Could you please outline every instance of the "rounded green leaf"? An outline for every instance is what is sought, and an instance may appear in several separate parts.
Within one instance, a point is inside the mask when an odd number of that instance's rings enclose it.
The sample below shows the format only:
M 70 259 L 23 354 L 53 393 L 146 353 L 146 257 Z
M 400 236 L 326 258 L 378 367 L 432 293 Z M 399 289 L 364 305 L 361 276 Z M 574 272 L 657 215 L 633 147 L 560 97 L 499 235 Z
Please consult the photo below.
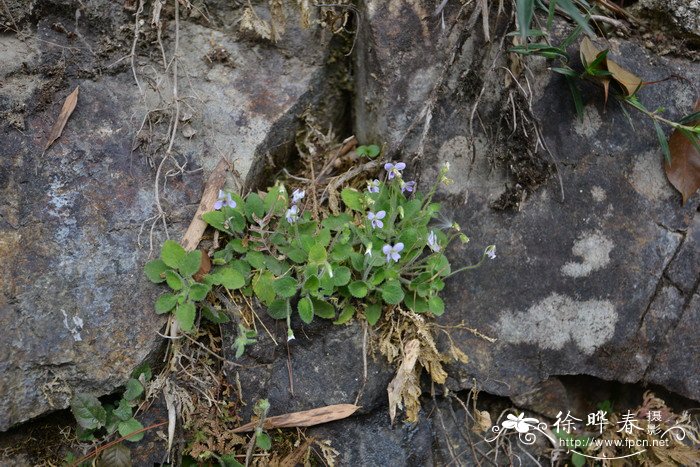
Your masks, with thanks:
M 276 299 L 276 295 L 272 287 L 274 276 L 271 272 L 265 270 L 265 272 L 256 277 L 253 282 L 253 291 L 260 301 L 267 305 L 271 304 Z
M 251 193 L 246 197 L 245 208 L 246 214 L 249 218 L 249 219 L 253 220 L 253 214 L 259 218 L 264 217 L 265 213 L 265 207 L 263 201 L 257 193 Z
M 305 282 L 303 285 L 303 289 L 311 292 L 315 292 L 319 289 L 320 285 L 320 281 L 316 275 L 311 275 Z
M 381 316 L 382 310 L 382 306 L 379 304 L 369 304 L 365 310 L 365 316 L 368 322 L 372 326 L 376 324 Z
M 156 259 L 148 262 L 144 267 L 144 271 L 149 280 L 155 283 L 161 283 L 165 281 L 164 272 L 168 270 L 168 266 L 160 259 Z
M 208 224 L 218 230 L 226 232 L 225 221 L 226 221 L 225 216 L 222 211 L 212 211 L 202 214 L 202 219 Z
M 382 298 L 386 303 L 391 304 L 398 304 L 403 300 L 404 296 L 404 292 L 399 282 L 394 280 L 386 283 L 381 287 L 381 294 Z
M 194 301 L 200 301 L 205 299 L 210 290 L 210 286 L 202 283 L 194 283 L 190 288 L 189 294 L 189 298 Z
M 335 286 L 342 286 L 347 285 L 351 278 L 351 272 L 349 268 L 344 266 L 340 266 L 342 267 L 337 267 L 333 269 L 333 282 Z
M 131 418 L 127 420 L 120 422 L 118 426 L 118 431 L 121 436 L 125 437 L 129 435 L 134 432 L 138 431 L 144 428 L 140 422 L 134 418 Z M 140 441 L 144 436 L 144 431 L 133 435 L 126 438 L 127 441 L 134 442 Z
M 348 288 L 350 292 L 354 297 L 359 298 L 364 298 L 368 292 L 368 286 L 364 281 L 358 280 L 349 284 Z
M 346 305 L 338 317 L 339 318 L 332 323 L 338 325 L 344 324 L 350 320 L 355 315 L 356 311 L 355 307 L 351 305 Z
M 272 442 L 270 437 L 267 433 L 263 432 L 260 432 L 256 437 L 256 446 L 260 449 L 266 451 L 270 450 L 272 446 Z
M 285 319 L 290 311 L 290 307 L 289 300 L 274 300 L 267 309 L 268 314 L 274 319 Z
M 132 408 L 126 399 L 121 399 L 118 407 L 114 409 L 112 413 L 121 421 L 125 421 L 131 418 L 133 414 Z
M 429 308 L 431 313 L 436 316 L 440 316 L 444 313 L 445 307 L 443 300 L 437 296 L 432 296 L 428 301 Z
M 293 248 L 287 252 L 287 257 L 296 263 L 301 264 L 307 261 L 307 252 L 300 248 Z
M 167 270 L 165 273 L 165 278 L 168 285 L 172 290 L 178 291 L 182 289 L 183 285 L 181 278 L 172 270 Z
M 245 277 L 238 270 L 233 267 L 227 267 L 219 270 L 213 275 L 214 277 L 213 279 L 215 284 L 218 284 L 223 286 L 230 290 L 239 289 L 245 285 Z
M 173 294 L 169 293 L 164 293 L 155 301 L 155 310 L 157 314 L 161 314 L 166 313 L 170 311 L 174 308 L 177 303 L 177 296 Z
M 196 315 L 196 309 L 194 304 L 190 302 L 186 302 L 176 307 L 175 315 L 180 325 L 181 329 L 187 332 L 191 331 L 193 328 Z
M 78 424 L 83 428 L 89 430 L 99 428 L 105 425 L 107 417 L 107 413 L 100 402 L 94 395 L 78 393 L 71 399 L 71 410 Z
M 197 250 L 187 253 L 179 263 L 178 268 L 181 275 L 185 277 L 190 277 L 197 273 L 201 265 L 202 257 L 202 251 Z
M 297 305 L 298 312 L 300 317 L 302 321 L 308 324 L 312 322 L 314 314 L 314 309 L 312 301 L 309 297 L 305 297 L 300 299 Z
M 176 242 L 172 240 L 166 240 L 163 245 L 161 252 L 161 260 L 168 266 L 172 268 L 178 268 L 180 263 L 186 255 L 184 248 Z
M 313 304 L 313 308 L 314 314 L 322 318 L 329 319 L 334 319 L 336 315 L 336 311 L 334 307 L 328 302 L 315 299 L 311 299 Z
M 285 298 L 289 298 L 293 297 L 296 293 L 297 289 L 297 281 L 293 278 L 289 276 L 285 276 L 274 281 L 272 285 L 275 292 L 278 296 Z
M 143 393 L 144 389 L 141 383 L 137 380 L 131 377 L 127 382 L 126 386 L 126 390 L 123 396 L 124 400 L 130 401 L 135 399 Z
M 253 268 L 258 269 L 263 269 L 265 265 L 265 255 L 258 251 L 250 251 L 246 254 L 245 259 Z
M 341 197 L 343 201 L 347 207 L 356 211 L 363 211 L 364 209 L 362 200 L 364 196 L 361 192 L 351 188 L 346 188 L 341 191 Z
M 326 261 L 327 255 L 325 247 L 320 244 L 316 243 L 310 248 L 308 256 L 309 262 L 314 263 L 322 263 Z

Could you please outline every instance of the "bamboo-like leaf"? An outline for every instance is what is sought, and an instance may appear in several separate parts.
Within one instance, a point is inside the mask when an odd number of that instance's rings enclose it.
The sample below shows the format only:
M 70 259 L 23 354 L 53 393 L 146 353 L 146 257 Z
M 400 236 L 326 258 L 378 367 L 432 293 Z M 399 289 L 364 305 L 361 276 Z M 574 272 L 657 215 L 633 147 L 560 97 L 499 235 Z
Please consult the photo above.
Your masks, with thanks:
M 653 121 L 659 143 L 665 158 L 667 164 L 671 162 L 671 155 L 667 138 L 661 127 L 658 122 L 655 120 Z
M 44 148 L 45 151 L 60 137 L 69 118 L 75 109 L 77 104 L 79 93 L 79 86 L 77 86 L 74 91 L 69 94 L 66 98 L 59 115 L 52 128 L 46 144 Z
M 518 28 L 524 43 L 529 35 L 530 27 L 534 12 L 535 6 L 534 0 L 517 0 L 516 7 Z
M 570 89 L 578 118 L 582 120 L 584 115 L 583 108 L 583 104 L 581 94 L 573 78 L 565 75 L 565 78 Z
M 346 418 L 355 413 L 361 407 L 351 404 L 336 404 L 309 410 L 291 413 L 267 418 L 264 423 L 263 428 L 267 430 L 278 428 L 305 427 L 317 425 Z M 252 431 L 257 427 L 257 422 L 250 422 L 233 430 L 233 433 Z

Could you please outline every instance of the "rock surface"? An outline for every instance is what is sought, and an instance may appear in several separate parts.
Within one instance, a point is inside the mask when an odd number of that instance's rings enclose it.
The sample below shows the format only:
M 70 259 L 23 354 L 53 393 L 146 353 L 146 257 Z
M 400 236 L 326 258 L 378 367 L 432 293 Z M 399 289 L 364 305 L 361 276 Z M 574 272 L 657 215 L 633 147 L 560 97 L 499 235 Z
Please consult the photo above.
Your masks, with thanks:
M 358 39 L 356 59 L 357 88 L 355 125 L 359 140 L 386 143 L 389 152 L 410 163 L 406 173 L 425 187 L 434 182 L 439 166 L 449 161 L 454 184 L 439 190 L 449 220 L 457 221 L 472 243 L 449 251 L 454 265 L 476 262 L 487 244 L 497 244 L 497 259 L 470 273 L 462 273 L 447 282 L 443 324 L 466 323 L 499 340 L 494 345 L 469 333 L 454 331 L 453 336 L 470 357 L 470 363 L 451 367 L 453 389 L 470 387 L 474 378 L 485 391 L 501 395 L 520 395 L 551 375 L 583 374 L 624 382 L 647 381 L 700 401 L 700 387 L 691 375 L 700 374 L 700 355 L 690 336 L 698 328 L 691 298 L 698 286 L 696 227 L 700 197 L 694 196 L 685 207 L 664 174 L 661 154 L 652 124 L 633 112 L 634 129 L 613 98 L 604 107 L 601 89 L 584 85 L 584 121 L 577 120 L 567 85 L 561 77 L 548 71 L 542 59 L 527 60 L 528 74 L 516 84 L 503 67 L 518 68 L 501 53 L 498 39 L 508 26 L 491 21 L 492 43 L 485 43 L 479 15 L 466 16 L 457 4 L 444 7 L 444 24 L 414 1 L 399 8 L 381 8 L 382 2 L 368 0 L 362 13 L 367 22 Z M 611 57 L 650 82 L 675 74 L 694 84 L 700 67 L 682 59 L 656 59 L 633 40 L 610 39 Z M 664 107 L 672 119 L 690 113 L 694 102 L 693 87 L 677 79 L 642 88 L 641 99 L 649 108 Z M 538 131 L 552 154 L 548 155 L 534 139 Z M 683 357 L 683 364 L 670 365 Z
M 634 10 L 638 11 L 656 21 L 665 20 L 671 23 L 676 29 L 681 31 L 694 37 L 694 41 L 700 41 L 700 0 L 641 0 L 634 6 Z
M 0 165 L 0 318 L 6 337 L 0 341 L 0 431 L 50 410 L 65 407 L 73 392 L 109 393 L 124 383 L 132 368 L 153 352 L 162 341 L 156 334 L 165 321 L 153 312 L 153 301 L 160 290 L 147 284 L 141 271 L 148 254 L 148 236 L 155 210 L 153 190 L 156 170 L 168 145 L 167 130 L 172 113 L 172 66 L 165 74 L 154 30 L 144 21 L 135 65 L 143 95 L 135 84 L 128 58 L 133 38 L 134 17 L 116 1 L 30 2 L 24 14 L 16 16 L 22 34 L 3 34 L 0 40 L 0 138 L 3 156 Z M 330 35 L 319 29 L 302 29 L 291 12 L 284 47 L 243 39 L 229 20 L 240 14 L 229 4 L 206 27 L 184 17 L 180 21 L 179 81 L 180 121 L 172 158 L 164 164 L 159 181 L 162 207 L 167 214 L 170 236 L 176 238 L 184 231 L 198 203 L 205 177 L 222 155 L 232 160 L 243 182 L 256 183 L 268 161 L 289 157 L 299 124 L 298 115 L 327 95 L 324 69 L 330 50 Z M 49 132 L 67 94 L 80 85 L 79 101 L 60 138 L 42 154 Z M 166 55 L 172 57 L 174 38 L 173 11 L 163 9 L 163 18 L 168 20 L 163 39 Z M 158 221 L 154 244 L 157 249 L 164 237 Z M 144 228 L 140 248 L 137 241 L 142 224 Z M 185 167 L 179 175 L 174 162 Z

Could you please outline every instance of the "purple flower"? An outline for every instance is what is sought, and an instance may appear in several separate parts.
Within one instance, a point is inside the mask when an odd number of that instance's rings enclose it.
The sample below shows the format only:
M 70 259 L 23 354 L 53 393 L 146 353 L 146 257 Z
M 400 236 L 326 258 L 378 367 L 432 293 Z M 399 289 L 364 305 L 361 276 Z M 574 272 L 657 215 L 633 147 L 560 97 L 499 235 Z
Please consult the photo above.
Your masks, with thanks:
M 225 205 L 234 208 L 238 205 L 236 203 L 232 198 L 231 193 L 226 193 L 221 189 L 219 192 L 217 201 L 214 204 L 214 209 L 219 210 Z
M 434 231 L 431 230 L 431 231 L 428 237 L 427 244 L 429 247 L 433 252 L 439 252 L 441 248 L 439 244 L 438 243 L 437 237 Z
M 398 262 L 401 257 L 399 253 L 403 250 L 404 244 L 400 242 L 394 245 L 386 244 L 382 247 L 382 252 L 386 255 L 387 263 L 389 263 L 393 260 L 394 262 Z
M 372 227 L 375 228 L 383 228 L 383 223 L 381 219 L 385 218 L 386 214 L 386 212 L 382 210 L 382 211 L 377 212 L 376 214 L 372 212 L 368 212 L 367 217 L 371 222 Z
M 302 200 L 305 196 L 305 191 L 303 190 L 295 189 L 292 194 L 292 203 L 295 204 Z
M 287 210 L 285 215 L 287 222 L 291 224 L 297 221 L 299 217 L 299 210 L 297 205 L 293 205 L 290 209 Z
M 416 181 L 410 181 L 404 183 L 402 182 L 401 188 L 402 194 L 404 191 L 413 192 L 415 189 Z
M 379 193 L 380 189 L 380 181 L 377 179 L 374 180 L 369 182 L 367 182 L 368 186 L 368 191 L 371 193 Z
M 495 254 L 496 247 L 495 245 L 491 245 L 487 247 L 485 251 L 486 256 L 487 256 L 492 260 L 496 258 L 496 252 Z
M 401 177 L 401 171 L 406 168 L 406 164 L 402 162 L 398 162 L 395 164 L 387 163 L 383 166 L 388 173 L 388 179 L 392 179 L 396 176 Z

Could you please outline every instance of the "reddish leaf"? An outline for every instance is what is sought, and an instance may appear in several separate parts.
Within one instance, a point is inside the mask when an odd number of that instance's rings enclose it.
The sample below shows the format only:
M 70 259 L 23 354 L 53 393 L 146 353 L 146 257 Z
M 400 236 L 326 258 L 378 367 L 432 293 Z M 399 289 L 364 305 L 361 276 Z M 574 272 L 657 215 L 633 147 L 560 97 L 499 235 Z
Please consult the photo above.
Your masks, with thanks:
M 681 194 L 683 205 L 700 187 L 700 154 L 697 148 L 683 133 L 678 130 L 674 130 L 669 140 L 669 148 L 671 156 L 671 163 L 665 163 L 665 169 L 668 179 Z M 700 99 L 695 105 L 695 111 L 700 110 Z M 690 124 L 694 125 L 700 124 L 699 120 Z
M 68 95 L 64 102 L 63 106 L 59 115 L 52 128 L 44 150 L 45 151 L 52 145 L 54 141 L 60 137 L 68 119 L 76 107 L 79 93 L 79 85 L 72 93 Z

